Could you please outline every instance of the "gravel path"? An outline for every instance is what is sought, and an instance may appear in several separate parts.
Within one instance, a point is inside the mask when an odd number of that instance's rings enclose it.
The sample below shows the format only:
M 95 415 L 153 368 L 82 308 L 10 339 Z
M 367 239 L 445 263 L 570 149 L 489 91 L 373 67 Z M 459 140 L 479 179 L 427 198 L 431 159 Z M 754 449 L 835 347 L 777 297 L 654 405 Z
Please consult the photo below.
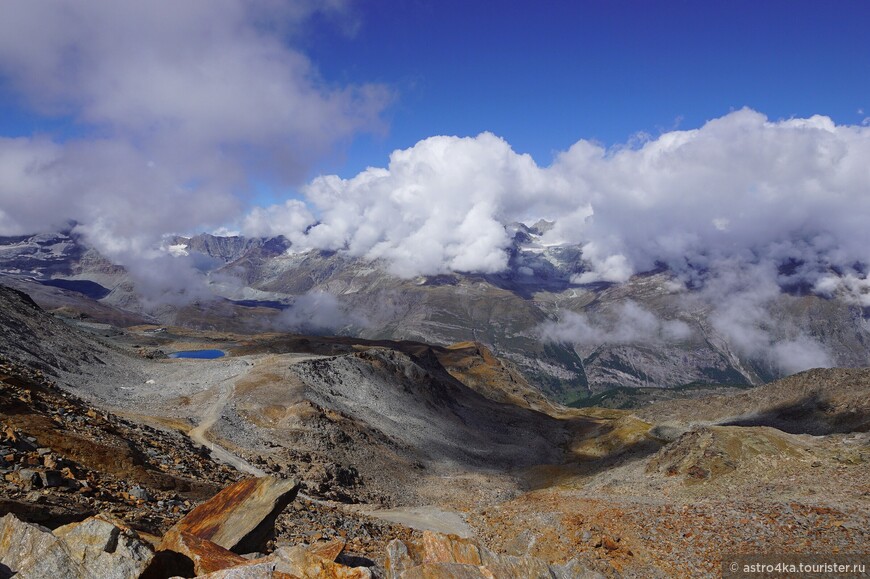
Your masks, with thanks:
M 256 476 L 265 476 L 266 472 L 252 465 L 246 461 L 210 440 L 205 435 L 220 417 L 224 408 L 234 393 L 234 383 L 241 373 L 225 379 L 217 386 L 222 390 L 215 402 L 210 405 L 202 416 L 198 425 L 189 431 L 188 435 L 192 440 L 209 448 L 214 458 L 230 465 L 240 471 Z
M 453 534 L 467 538 L 473 537 L 475 533 L 460 514 L 452 511 L 448 511 L 434 506 L 422 506 L 418 507 L 402 507 L 390 509 L 360 510 L 361 514 L 387 521 L 404 525 L 413 529 L 431 531 L 448 534 Z

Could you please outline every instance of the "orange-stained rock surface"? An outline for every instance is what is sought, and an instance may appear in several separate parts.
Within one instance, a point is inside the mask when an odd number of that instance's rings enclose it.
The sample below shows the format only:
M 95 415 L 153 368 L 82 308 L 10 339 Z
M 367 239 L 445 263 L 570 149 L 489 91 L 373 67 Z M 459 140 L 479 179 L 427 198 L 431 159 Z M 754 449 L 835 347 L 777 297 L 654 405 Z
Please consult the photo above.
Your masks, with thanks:
M 281 547 L 262 561 L 274 561 L 276 565 L 274 570 L 304 579 L 370 579 L 372 575 L 370 569 L 363 567 L 350 567 L 336 563 L 330 559 L 322 557 L 308 548 L 301 546 Z
M 241 553 L 261 551 L 265 543 L 274 534 L 274 522 L 280 512 L 294 499 L 300 485 L 296 480 L 266 477 L 244 479 L 224 489 L 212 498 L 198 506 L 172 527 L 171 531 L 183 531 L 196 537 L 210 541 L 226 549 Z
M 343 551 L 346 545 L 346 541 L 343 539 L 334 539 L 334 540 L 318 542 L 309 546 L 308 551 L 328 560 L 335 561 Z
M 163 537 L 158 552 L 151 566 L 144 575 L 145 579 L 161 577 L 168 577 L 174 575 L 193 572 L 197 575 L 201 575 L 247 563 L 243 557 L 210 541 L 200 538 L 185 531 L 171 530 Z
M 541 559 L 530 556 L 514 556 L 495 553 L 472 540 L 428 531 L 424 531 L 422 539 L 416 542 L 395 540 L 389 544 L 385 564 L 386 578 L 393 579 L 470 579 L 484 578 L 491 579 L 504 577 L 519 578 L 537 578 L 542 577 L 595 579 L 605 577 L 601 573 L 577 560 L 572 560 L 563 565 L 551 565 Z

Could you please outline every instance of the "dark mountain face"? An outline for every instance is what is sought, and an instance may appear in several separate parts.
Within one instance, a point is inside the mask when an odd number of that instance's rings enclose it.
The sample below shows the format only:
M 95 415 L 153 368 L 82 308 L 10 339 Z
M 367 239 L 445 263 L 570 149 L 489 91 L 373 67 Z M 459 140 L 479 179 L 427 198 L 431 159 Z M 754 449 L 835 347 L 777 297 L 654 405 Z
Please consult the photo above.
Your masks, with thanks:
M 28 236 L 0 237 L 0 260 L 4 272 L 37 277 L 69 276 L 73 274 L 74 265 L 83 258 L 87 250 L 78 237 L 69 233 L 57 233 Z
M 36 299 L 50 307 L 85 308 L 96 318 L 126 312 L 164 324 L 248 332 L 271 330 L 294 332 L 309 329 L 373 339 L 416 340 L 439 344 L 476 340 L 514 363 L 540 391 L 563 402 L 617 387 L 673 387 L 691 383 L 756 384 L 816 365 L 859 366 L 870 364 L 870 334 L 864 310 L 843 299 L 819 297 L 787 276 L 788 286 L 756 300 L 753 287 L 743 288 L 749 298 L 738 300 L 727 292 L 715 292 L 715 279 L 689 288 L 664 267 L 622 283 L 577 284 L 585 266 L 580 247 L 542 245 L 541 236 L 551 224 L 539 223 L 531 227 L 516 223 L 507 228 L 514 238 L 505 272 L 486 275 L 456 273 L 404 280 L 389 273 L 385 264 L 368 262 L 339 251 L 289 252 L 290 244 L 285 238 L 257 239 L 204 235 L 166 239 L 166 252 L 192 262 L 203 285 L 212 294 L 176 305 L 144 302 L 139 288 L 124 268 L 112 263 L 71 233 L 0 239 L 0 275 L 14 282 L 32 278 L 45 285 Z

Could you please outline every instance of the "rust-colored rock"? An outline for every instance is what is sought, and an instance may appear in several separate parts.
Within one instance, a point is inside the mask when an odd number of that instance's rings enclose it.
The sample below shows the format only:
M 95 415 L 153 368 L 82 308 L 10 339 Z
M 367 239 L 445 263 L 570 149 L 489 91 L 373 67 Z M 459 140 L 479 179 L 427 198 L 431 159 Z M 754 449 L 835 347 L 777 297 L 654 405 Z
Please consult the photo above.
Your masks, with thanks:
M 267 476 L 267 477 L 245 479 L 224 489 L 212 498 L 196 507 L 174 526 L 171 531 L 183 532 L 211 542 L 239 554 L 262 551 L 266 542 L 274 535 L 274 522 L 280 512 L 295 498 L 299 485 L 298 481 Z
M 363 567 L 350 567 L 342 565 L 321 556 L 305 547 L 299 546 L 292 547 L 282 547 L 260 561 L 274 561 L 276 571 L 304 579 L 370 579 L 372 575 L 370 569 Z
M 473 541 L 453 535 L 446 535 L 424 530 L 421 544 L 422 550 L 422 562 L 447 563 L 457 563 L 478 566 L 482 564 L 481 550 Z
M 346 545 L 346 540 L 338 538 L 328 541 L 324 541 L 313 544 L 309 546 L 308 551 L 321 557 L 334 562 L 343 551 Z
M 148 579 L 178 575 L 202 575 L 244 564 L 249 562 L 239 555 L 212 542 L 198 537 L 185 531 L 170 530 L 163 538 L 160 544 L 160 549 L 154 559 L 153 563 L 143 575 L 143 579 Z
M 514 556 L 497 554 L 471 540 L 454 536 L 425 531 L 420 542 L 405 542 L 394 540 L 388 545 L 385 563 L 386 577 L 390 579 L 472 579 L 509 577 L 519 579 L 555 578 L 559 579 L 590 578 L 601 578 L 601 574 L 575 560 L 570 561 L 564 565 L 552 565 L 541 559 L 530 556 Z
M 414 567 L 405 572 L 401 575 L 402 579 L 495 579 L 500 576 L 494 575 L 484 567 L 467 564 L 451 563 L 426 563 Z
M 603 536 L 601 541 L 602 545 L 606 550 L 610 551 L 614 551 L 619 548 L 619 544 L 612 538 L 607 536 Z

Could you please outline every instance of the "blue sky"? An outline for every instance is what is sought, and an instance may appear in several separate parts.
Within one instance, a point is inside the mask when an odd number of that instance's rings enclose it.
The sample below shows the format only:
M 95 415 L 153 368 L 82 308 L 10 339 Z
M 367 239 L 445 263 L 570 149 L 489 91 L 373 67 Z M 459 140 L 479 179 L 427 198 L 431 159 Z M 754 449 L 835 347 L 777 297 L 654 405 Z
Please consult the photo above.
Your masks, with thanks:
M 759 226 L 745 215 L 777 216 L 783 198 L 805 195 L 793 204 L 794 218 L 776 236 L 806 236 L 808 215 L 838 196 L 837 219 L 849 220 L 870 189 L 870 126 L 870 1 L 678 1 L 240 0 L 76 0 L 3 0 L 0 17 L 0 235 L 49 230 L 74 218 L 104 248 L 140 250 L 167 233 L 227 230 L 252 235 L 288 235 L 304 245 L 333 248 L 356 247 L 355 252 L 382 258 L 387 244 L 401 262 L 408 241 L 423 230 L 432 242 L 425 266 L 409 265 L 403 271 L 498 270 L 505 254 L 504 222 L 565 216 L 564 238 L 587 244 L 587 251 L 614 280 L 652 257 L 631 250 L 662 229 L 682 238 L 662 240 L 661 253 L 680 254 L 689 241 L 711 245 L 740 229 L 744 240 Z M 639 208 L 657 207 L 680 223 L 652 222 L 639 238 L 617 243 L 636 224 L 618 219 Z M 860 221 L 838 225 L 851 245 L 867 227 Z M 363 171 L 367 166 L 386 167 L 393 152 L 402 151 L 390 174 Z M 439 197 L 465 208 L 447 215 L 432 204 Z M 710 128 L 687 142 L 672 131 L 705 127 Z M 646 145 L 619 157 L 613 152 L 625 143 Z M 436 233 L 455 229 L 464 233 L 453 239 Z M 579 143 L 559 164 L 553 157 Z M 774 191 L 763 199 L 746 191 Z M 316 236 L 303 233 L 320 220 Z
M 349 84 L 378 83 L 393 95 L 381 114 L 383 122 L 377 130 L 350 133 L 308 168 L 305 179 L 327 172 L 349 177 L 367 166 L 385 166 L 389 153 L 435 135 L 472 136 L 487 130 L 505 138 L 517 152 L 531 154 L 540 165 L 550 164 L 554 153 L 566 149 L 580 138 L 596 140 L 608 146 L 627 142 L 635 133 L 657 134 L 677 128 L 695 128 L 732 110 L 750 106 L 774 119 L 824 114 L 843 124 L 860 124 L 870 111 L 870 3 L 860 1 L 820 2 L 802 0 L 734 1 L 519 1 L 493 2 L 452 0 L 363 0 L 343 3 L 337 12 L 315 13 L 288 36 L 288 44 L 308 56 L 325 83 L 339 88 Z M 7 75 L 0 74 L 0 136 L 25 136 L 42 132 L 61 140 L 95 130 L 66 107 L 61 115 L 34 111 L 31 101 L 19 94 Z M 264 192 L 272 189 L 266 178 L 252 180 Z
M 474 2 L 450 0 L 383 1 L 367 0 L 355 5 L 358 27 L 352 36 L 330 22 L 318 22 L 302 43 L 325 77 L 335 82 L 378 81 L 395 90 L 395 101 L 385 114 L 390 123 L 386 134 L 358 138 L 349 149 L 346 159 L 329 159 L 322 168 L 348 177 L 367 165 L 383 166 L 388 153 L 433 135 L 472 135 L 488 130 L 507 139 L 517 152 L 530 153 L 539 164 L 549 164 L 554 151 L 564 150 L 581 137 L 609 144 L 624 143 L 639 130 L 653 135 L 676 128 L 697 128 L 707 121 L 748 105 L 774 119 L 824 114 L 843 124 L 860 124 L 870 110 L 870 2 L 754 1 L 652 2 L 602 1 Z

